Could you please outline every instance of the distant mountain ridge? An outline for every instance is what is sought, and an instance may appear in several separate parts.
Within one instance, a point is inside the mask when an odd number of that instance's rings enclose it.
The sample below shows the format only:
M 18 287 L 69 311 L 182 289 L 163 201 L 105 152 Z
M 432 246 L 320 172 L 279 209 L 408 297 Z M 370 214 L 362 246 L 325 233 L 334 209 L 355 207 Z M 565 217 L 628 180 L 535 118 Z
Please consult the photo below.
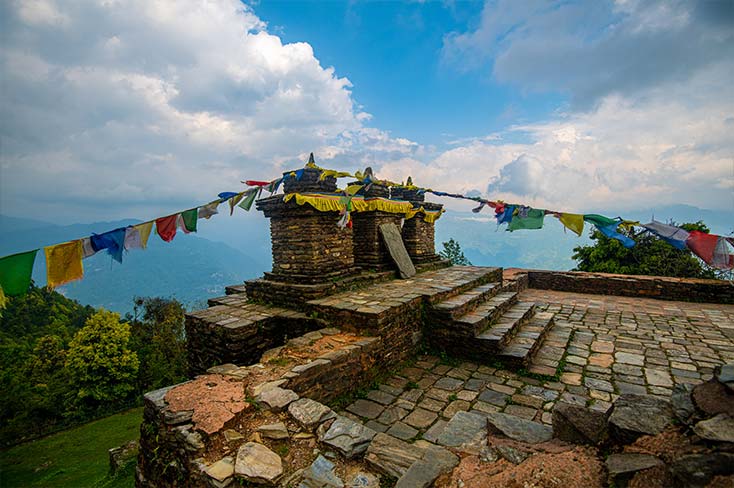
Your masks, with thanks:
M 165 243 L 155 235 L 151 235 L 147 250 L 135 250 L 125 253 L 122 264 L 115 262 L 103 251 L 83 261 L 85 272 L 84 279 L 58 288 L 61 293 L 82 303 L 123 313 L 131 311 L 133 307 L 133 298 L 137 296 L 155 296 L 174 297 L 190 308 L 204 307 L 208 298 L 223 294 L 225 286 L 242 282 L 260 275 L 271 264 L 261 259 L 254 259 L 241 251 L 221 242 L 214 242 L 193 234 L 179 232 L 171 243 Z M 0 256 L 42 247 L 138 223 L 135 219 L 60 226 L 45 222 L 0 215 Z M 37 285 L 45 284 L 45 259 L 41 248 L 36 259 L 33 277 Z

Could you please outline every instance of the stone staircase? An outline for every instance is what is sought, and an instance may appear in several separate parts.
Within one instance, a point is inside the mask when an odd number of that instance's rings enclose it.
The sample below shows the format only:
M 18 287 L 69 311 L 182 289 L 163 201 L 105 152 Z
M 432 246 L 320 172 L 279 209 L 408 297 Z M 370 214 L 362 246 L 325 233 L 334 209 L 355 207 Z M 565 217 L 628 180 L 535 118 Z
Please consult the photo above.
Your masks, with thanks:
M 488 363 L 499 360 L 507 366 L 519 369 L 528 367 L 543 343 L 545 335 L 554 327 L 553 314 L 537 311 L 534 302 L 519 301 L 519 293 L 504 287 L 501 280 L 493 282 L 486 283 L 450 296 L 430 305 L 427 315 L 427 322 L 430 332 L 430 340 L 435 349 L 445 351 L 453 356 L 466 357 Z

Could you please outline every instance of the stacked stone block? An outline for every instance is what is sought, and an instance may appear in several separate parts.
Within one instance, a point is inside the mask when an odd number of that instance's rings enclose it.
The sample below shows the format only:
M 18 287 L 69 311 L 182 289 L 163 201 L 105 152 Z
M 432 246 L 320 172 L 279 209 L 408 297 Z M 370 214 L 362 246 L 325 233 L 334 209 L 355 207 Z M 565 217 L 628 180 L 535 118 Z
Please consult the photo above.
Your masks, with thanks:
M 404 243 L 407 251 L 414 263 L 419 264 L 434 262 L 440 260 L 440 256 L 435 253 L 435 228 L 434 223 L 426 222 L 424 213 L 419 213 L 411 219 L 406 220 L 403 226 L 402 233 Z M 436 211 L 441 209 L 443 205 L 424 202 L 413 201 L 414 207 L 422 206 L 425 210 Z

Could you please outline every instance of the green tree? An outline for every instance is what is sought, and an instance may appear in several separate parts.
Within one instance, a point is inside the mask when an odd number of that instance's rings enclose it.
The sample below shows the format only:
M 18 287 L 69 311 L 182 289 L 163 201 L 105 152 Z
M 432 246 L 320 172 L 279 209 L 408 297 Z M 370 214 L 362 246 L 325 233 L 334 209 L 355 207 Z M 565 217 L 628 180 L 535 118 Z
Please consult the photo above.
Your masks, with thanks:
M 185 309 L 181 303 L 174 299 L 156 298 L 135 298 L 135 316 L 131 321 L 131 346 L 138 354 L 140 365 L 138 377 L 138 388 L 140 392 L 146 392 L 183 381 L 187 376 L 187 355 L 184 324 L 185 316 Z
M 441 257 L 450 261 L 454 265 L 471 265 L 471 262 L 465 257 L 458 241 L 456 241 L 451 237 L 448 242 L 442 242 L 443 250 L 439 253 Z
M 580 271 L 638 275 L 666 276 L 696 278 L 714 278 L 716 273 L 704 266 L 701 260 L 687 250 L 680 250 L 646 231 L 620 230 L 634 240 L 636 244 L 633 248 L 627 249 L 617 240 L 608 238 L 598 231 L 593 229 L 590 236 L 594 244 L 574 248 L 573 258 L 578 263 L 575 270 Z M 678 225 L 686 230 L 709 231 L 702 221 L 697 222 Z
M 83 414 L 101 410 L 130 401 L 136 392 L 135 383 L 139 364 L 137 354 L 129 348 L 130 334 L 130 325 L 119 321 L 119 314 L 101 309 L 87 320 L 84 327 L 76 333 L 70 344 L 65 363 L 70 373 L 72 382 L 76 387 L 75 403 L 81 408 Z

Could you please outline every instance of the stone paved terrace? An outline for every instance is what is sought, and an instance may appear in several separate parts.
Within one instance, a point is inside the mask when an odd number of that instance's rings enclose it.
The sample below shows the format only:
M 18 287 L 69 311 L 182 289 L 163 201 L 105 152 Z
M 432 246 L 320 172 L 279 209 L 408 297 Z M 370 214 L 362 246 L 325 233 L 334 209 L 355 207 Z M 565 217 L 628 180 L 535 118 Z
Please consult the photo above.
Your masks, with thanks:
M 425 355 L 399 370 L 364 397 L 347 406 L 344 414 L 376 430 L 404 440 L 436 442 L 447 423 L 457 411 L 472 411 L 476 413 L 501 412 L 547 424 L 552 422 L 551 410 L 557 401 L 588 406 L 605 412 L 620 393 L 636 393 L 670 397 L 675 384 L 696 384 L 710 379 L 715 366 L 734 360 L 734 305 L 704 304 L 569 293 L 530 289 L 521 292 L 521 300 L 537 302 L 539 308 L 555 313 L 555 324 L 529 370 L 517 373 L 504 369 L 498 364 L 490 365 Z

